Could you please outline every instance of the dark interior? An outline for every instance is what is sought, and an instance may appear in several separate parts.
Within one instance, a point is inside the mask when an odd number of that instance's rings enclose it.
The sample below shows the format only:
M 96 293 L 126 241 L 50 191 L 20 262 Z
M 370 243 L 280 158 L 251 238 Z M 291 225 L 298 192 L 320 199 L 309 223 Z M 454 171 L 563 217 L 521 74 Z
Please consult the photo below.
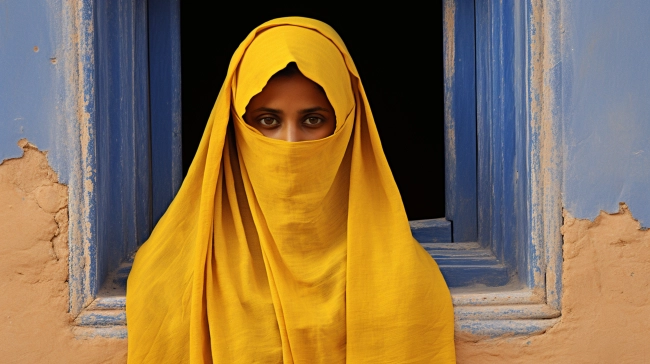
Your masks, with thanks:
M 318 3 L 302 2 L 260 3 L 238 2 L 221 5 L 186 0 L 181 2 L 182 117 L 183 169 L 185 175 L 195 154 L 207 120 L 225 76 L 231 56 L 250 31 L 265 21 L 282 16 L 304 16 L 321 20 L 329 24 L 338 32 L 348 48 L 358 69 L 374 114 L 384 150 L 402 196 L 409 219 L 414 220 L 443 217 L 445 213 L 443 121 L 444 117 L 442 53 L 442 8 L 439 4 L 433 11 L 404 6 L 381 6 L 378 2 L 367 8 L 363 6 L 339 8 Z

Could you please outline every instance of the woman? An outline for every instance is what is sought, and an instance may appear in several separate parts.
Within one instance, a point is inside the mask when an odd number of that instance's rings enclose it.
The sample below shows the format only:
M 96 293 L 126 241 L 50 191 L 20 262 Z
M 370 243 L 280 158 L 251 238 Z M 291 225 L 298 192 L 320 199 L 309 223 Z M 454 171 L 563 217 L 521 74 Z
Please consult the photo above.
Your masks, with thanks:
M 357 71 L 341 39 L 327 24 L 306 18 L 283 18 L 264 23 L 250 34 L 235 53 L 194 160 L 178 194 L 136 257 L 127 287 L 127 311 L 130 363 L 179 363 L 443 363 L 454 362 L 453 315 L 450 294 L 435 262 L 412 237 L 403 204 L 382 150 L 374 121 Z

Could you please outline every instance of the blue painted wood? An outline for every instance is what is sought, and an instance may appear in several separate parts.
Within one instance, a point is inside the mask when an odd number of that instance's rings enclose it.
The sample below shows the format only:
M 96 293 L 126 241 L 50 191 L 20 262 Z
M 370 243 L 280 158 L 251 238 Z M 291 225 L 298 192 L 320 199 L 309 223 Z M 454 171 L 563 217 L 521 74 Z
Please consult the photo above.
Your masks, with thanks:
M 114 339 L 127 339 L 127 330 L 125 325 L 120 325 L 118 326 L 94 326 L 90 327 L 78 326 L 73 329 L 73 333 L 76 338 L 85 339 L 91 339 L 99 337 L 109 338 Z
M 529 146 L 539 147 L 531 136 L 528 119 L 531 114 L 530 101 L 528 93 L 531 88 L 528 80 L 529 74 L 528 43 L 528 32 L 534 30 L 527 27 L 530 11 L 529 2 L 515 1 L 512 8 L 513 30 L 513 93 L 515 110 L 514 117 L 515 121 L 514 164 L 514 205 L 515 227 L 516 233 L 510 243 L 512 256 L 506 260 L 515 262 L 519 280 L 529 287 L 533 287 L 535 281 L 531 272 L 539 271 L 535 260 L 540 260 L 541 256 L 533 255 L 535 248 L 531 235 L 531 212 L 530 208 L 533 204 L 530 189 L 530 176 L 532 172 Z M 540 209 L 536 209 L 532 212 L 540 214 Z M 549 218 L 549 222 L 553 220 Z
M 132 261 L 124 265 L 124 264 L 111 274 L 112 278 L 112 282 L 113 284 L 126 289 L 126 285 L 129 273 L 130 273 L 132 265 Z
M 509 304 L 494 305 L 492 304 L 486 305 L 464 306 L 456 307 L 454 311 L 455 320 L 491 320 L 544 319 L 556 318 L 560 316 L 561 312 L 552 308 L 545 304 L 536 303 L 538 304 Z
M 543 333 L 559 322 L 559 319 L 549 319 L 545 320 L 459 320 L 455 330 L 463 332 L 469 332 L 475 335 L 489 337 L 496 337 L 505 335 L 514 336 L 529 336 Z
M 566 77 L 570 78 L 571 73 L 570 68 L 563 65 L 562 50 L 566 50 L 563 20 L 565 14 L 561 3 L 549 2 L 544 4 L 543 9 L 542 20 L 534 16 L 533 9 L 537 9 L 536 4 L 529 0 L 519 12 L 524 21 L 526 30 L 524 44 L 526 48 L 526 102 L 528 106 L 526 120 L 529 127 L 526 151 L 528 160 L 527 217 L 528 238 L 531 242 L 526 252 L 528 270 L 522 280 L 532 288 L 545 288 L 546 304 L 557 310 L 561 310 L 563 259 L 561 228 L 563 224 L 564 191 L 565 171 L 573 169 L 564 164 L 567 159 L 564 153 L 569 153 L 564 147 L 564 129 L 566 125 L 566 119 L 562 109 L 566 104 L 564 88 L 560 86 Z M 544 39 L 543 46 L 544 58 L 539 57 L 540 44 L 538 39 Z M 544 108 L 545 113 L 541 113 L 540 99 Z M 627 40 L 634 44 L 634 40 L 628 36 Z M 542 62 L 551 66 L 541 67 Z M 594 100 L 590 97 L 584 100 Z
M 94 295 L 105 276 L 118 266 L 146 237 L 151 230 L 150 191 L 151 176 L 148 93 L 148 51 L 146 21 L 146 9 L 141 2 L 130 0 L 96 0 L 95 5 L 95 31 L 96 37 L 95 58 L 97 75 L 95 97 L 97 108 L 96 124 L 97 182 L 96 189 L 97 229 L 96 261 L 90 263 L 96 265 L 96 277 L 92 283 Z
M 507 0 L 503 1 L 476 1 L 476 49 L 478 154 L 478 208 L 479 226 L 478 241 L 482 246 L 490 248 L 499 260 L 514 270 L 524 272 L 529 269 L 526 254 L 530 241 L 528 237 L 527 222 L 528 187 L 526 101 L 525 103 L 526 82 L 525 41 L 525 16 L 521 15 L 523 8 L 519 2 Z
M 75 319 L 75 324 L 83 326 L 107 326 L 126 325 L 126 312 L 123 310 L 99 310 L 95 311 L 84 312 Z
M 126 300 L 124 295 L 119 296 L 109 297 L 99 297 L 93 302 L 94 308 L 102 310 L 126 310 Z
M 415 239 L 422 243 L 433 243 L 431 242 L 444 243 L 451 242 L 451 223 L 444 218 L 437 218 L 439 219 L 418 220 L 410 221 L 411 231 Z
M 135 109 L 135 120 L 136 118 L 134 145 L 135 150 L 133 175 L 135 179 L 136 195 L 132 205 L 135 212 L 135 239 L 129 241 L 125 253 L 121 258 L 128 259 L 137 248 L 141 244 L 148 238 L 153 228 L 152 211 L 152 189 L 151 185 L 152 167 L 150 115 L 149 100 L 149 67 L 148 20 L 147 1 L 134 1 L 135 56 L 134 60 L 135 66 L 135 90 L 139 103 Z
M 449 243 L 450 224 L 442 218 L 429 220 L 411 221 L 413 235 L 438 264 L 447 282 L 450 287 L 459 287 L 480 284 L 488 286 L 498 286 L 507 284 L 510 280 L 509 269 L 497 259 L 489 248 L 483 248 L 477 243 Z M 112 283 L 121 291 L 125 291 L 126 283 L 132 262 L 124 262 L 112 275 Z M 437 242 L 445 239 L 448 242 Z
M 436 260 L 449 287 L 461 287 L 479 284 L 487 286 L 501 286 L 507 284 L 510 280 L 509 269 L 497 259 L 489 248 L 485 248 L 476 243 L 420 243 L 435 260 Z
M 461 287 L 465 287 L 475 285 L 482 285 L 490 287 L 495 286 L 502 286 L 507 284 L 510 280 L 507 269 L 504 265 L 490 266 L 477 265 L 477 266 L 463 264 L 461 265 L 440 265 L 440 270 L 447 284 L 450 288 Z
M 82 78 L 84 118 L 81 122 L 82 178 L 79 195 L 71 193 L 71 236 L 79 236 L 81 241 L 72 240 L 70 246 L 70 311 L 77 315 L 97 296 L 107 276 L 111 275 L 110 284 L 124 285 L 130 269 L 130 260 L 135 250 L 149 235 L 153 225 L 152 213 L 153 203 L 152 169 L 155 165 L 159 176 L 167 174 L 172 193 L 160 197 L 157 201 L 170 200 L 180 184 L 181 169 L 180 154 L 180 86 L 178 2 L 159 3 L 150 8 L 147 1 L 121 0 L 83 0 L 79 12 L 80 61 L 83 68 Z M 164 66 L 171 82 L 157 84 L 157 100 L 160 105 L 161 95 L 168 97 L 171 112 L 166 127 L 164 122 L 157 124 L 158 136 L 166 132 L 172 135 L 161 143 L 166 143 L 171 158 L 162 157 L 152 161 L 152 129 L 150 121 L 149 24 L 151 15 L 158 26 L 169 25 L 165 30 L 168 40 L 158 40 L 166 47 L 165 43 L 176 44 L 165 53 L 158 52 L 153 67 L 158 74 L 165 74 Z M 125 271 L 119 264 L 125 261 L 129 266 Z M 166 63 L 160 57 L 168 57 Z
M 558 321 L 552 318 L 559 314 L 559 282 L 561 270 L 561 240 L 554 237 L 559 231 L 559 181 L 551 181 L 552 194 L 534 199 L 530 196 L 547 185 L 529 175 L 533 167 L 537 172 L 541 168 L 540 151 L 539 119 L 531 116 L 533 112 L 522 108 L 530 107 L 528 98 L 537 95 L 527 82 L 532 68 L 528 47 L 531 41 L 524 38 L 535 32 L 535 24 L 531 25 L 530 12 L 530 2 L 521 5 L 516 2 L 487 2 L 477 2 L 477 11 L 487 11 L 487 15 L 510 11 L 513 15 L 510 23 L 514 28 L 514 57 L 513 71 L 495 71 L 504 73 L 511 72 L 512 92 L 510 97 L 514 99 L 514 124 L 499 126 L 485 125 L 488 133 L 499 133 L 500 146 L 513 140 L 512 134 L 507 134 L 514 128 L 514 159 L 504 159 L 504 169 L 512 162 L 515 172 L 501 172 L 496 168 L 486 168 L 487 182 L 493 183 L 492 174 L 501 173 L 501 178 L 514 180 L 509 189 L 504 187 L 500 193 L 504 194 L 514 189 L 517 193 L 509 200 L 514 206 L 516 218 L 515 237 L 519 268 L 524 267 L 527 275 L 544 276 L 548 263 L 555 276 L 551 278 L 553 292 L 545 292 L 551 302 L 545 306 L 537 288 L 544 288 L 544 282 L 521 280 L 537 290 L 528 289 L 521 291 L 487 291 L 453 294 L 455 304 L 466 310 L 457 324 L 458 330 L 478 335 L 528 335 L 543 332 Z M 492 253 L 493 236 L 504 236 L 507 229 L 501 226 L 499 232 L 494 234 L 487 229 L 488 243 L 487 249 L 477 243 L 448 243 L 434 242 L 448 236 L 447 229 L 449 225 L 443 221 L 426 222 L 411 222 L 414 235 L 422 242 L 422 246 L 439 262 L 444 275 L 452 287 L 478 283 L 477 277 L 492 277 L 487 281 L 496 282 L 510 276 L 506 265 Z M 122 296 L 98 297 L 86 313 L 89 318 L 84 320 L 89 326 L 75 328 L 75 335 L 86 337 L 101 336 L 126 338 L 126 331 L 120 312 L 93 313 L 97 310 L 124 311 L 126 299 Z M 503 117 L 507 112 L 498 110 L 509 102 L 492 100 L 500 94 L 492 94 L 492 90 L 501 90 L 509 85 L 494 86 L 493 81 L 507 80 L 507 77 L 493 77 L 487 73 L 484 85 L 486 104 L 492 109 L 485 115 Z M 496 31 L 489 29 L 491 42 L 478 46 L 495 53 L 492 38 L 503 42 L 513 38 L 495 37 Z M 116 282 L 123 282 L 130 268 L 128 261 L 116 273 Z M 508 64 L 507 60 L 492 61 L 490 67 L 482 68 L 485 73 L 493 72 L 493 67 L 503 67 Z M 549 216 L 556 228 L 549 232 L 538 222 Z M 487 218 L 497 214 L 505 214 L 498 203 L 488 213 Z M 504 307 L 503 302 L 529 305 L 535 303 L 535 307 Z M 496 145 L 489 150 L 489 158 L 495 158 L 499 149 Z M 500 26 L 508 26 L 507 14 L 501 15 Z M 486 302 L 491 303 L 488 312 L 474 310 L 485 306 Z M 533 122 L 536 129 L 528 130 L 520 126 Z M 88 257 L 93 257 L 95 245 L 89 244 Z M 529 215 L 519 215 L 521 209 L 528 209 Z M 557 172 L 558 165 L 545 166 Z M 507 53 L 504 46 L 495 54 Z M 559 145 L 558 136 L 554 135 L 555 145 Z M 520 228 L 534 226 L 529 232 Z M 487 296 L 501 296 L 501 300 Z M 72 257 L 71 264 L 79 261 Z M 527 34 L 522 36 L 522 26 Z M 552 132 L 557 133 L 557 124 Z M 558 157 L 558 151 L 551 154 Z M 481 23 L 477 21 L 477 31 Z M 499 190 L 492 187 L 488 191 Z M 495 224 L 490 219 L 490 227 Z M 518 258 L 524 251 L 523 258 Z
M 444 35 L 445 83 L 445 146 L 446 218 L 452 222 L 453 241 L 458 242 L 477 241 L 477 217 L 476 136 L 476 106 L 475 99 L 474 0 L 444 0 L 443 5 L 445 17 Z
M 79 146 L 75 150 L 79 159 L 73 158 L 71 165 L 78 161 L 79 165 L 73 168 L 78 172 L 71 175 L 69 189 L 69 247 L 70 251 L 69 264 L 69 290 L 70 294 L 69 307 L 71 315 L 76 315 L 91 302 L 96 291 L 97 233 L 97 214 L 95 195 L 97 182 L 96 165 L 96 101 L 95 96 L 96 66 L 94 60 L 95 51 L 94 10 L 91 0 L 83 0 L 73 16 L 77 23 L 76 27 L 78 34 L 79 74 L 78 85 L 74 85 L 79 91 L 77 99 L 83 100 L 83 104 L 77 106 L 84 116 L 77 120 L 71 117 L 79 127 Z
M 150 78 L 151 141 L 152 145 L 153 206 L 154 225 L 166 210 L 179 188 L 182 179 L 181 130 L 181 99 L 180 34 L 180 0 L 149 0 L 148 8 L 149 16 L 149 40 L 150 62 L 149 66 Z
M 498 145 L 500 141 L 498 134 L 493 137 L 491 125 L 493 121 L 492 114 L 492 98 L 499 96 L 492 93 L 491 86 L 494 80 L 491 76 L 491 45 L 491 29 L 490 16 L 491 10 L 490 1 L 477 1 L 476 6 L 476 70 L 477 126 L 478 140 L 477 151 L 478 189 L 477 193 L 478 205 L 478 218 L 480 222 L 478 229 L 478 242 L 485 247 L 491 247 L 494 235 L 501 230 L 493 231 L 494 220 L 500 218 L 500 208 L 493 205 L 498 198 L 500 190 L 493 183 L 497 180 L 493 175 L 494 171 L 492 153 L 492 145 Z M 500 219 L 495 222 L 500 224 Z

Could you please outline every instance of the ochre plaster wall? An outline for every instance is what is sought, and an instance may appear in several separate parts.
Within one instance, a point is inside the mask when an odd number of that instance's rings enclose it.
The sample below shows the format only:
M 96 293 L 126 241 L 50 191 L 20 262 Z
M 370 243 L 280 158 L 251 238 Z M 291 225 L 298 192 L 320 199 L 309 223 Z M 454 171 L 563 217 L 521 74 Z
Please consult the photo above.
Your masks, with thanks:
M 561 321 L 545 333 L 537 336 L 474 341 L 470 339 L 458 338 L 457 343 L 458 363 L 494 363 L 617 363 L 650 363 L 650 260 L 650 230 L 640 230 L 640 224 L 635 220 L 625 204 L 621 204 L 619 212 L 614 214 L 601 213 L 594 221 L 576 219 L 565 213 L 562 231 L 564 236 L 563 255 L 563 288 Z
M 126 340 L 98 338 L 88 339 L 77 339 L 73 336 L 71 323 L 73 319 L 68 312 L 68 232 L 67 187 L 58 183 L 58 177 L 49 166 L 45 153 L 39 151 L 23 139 L 19 144 L 25 152 L 21 158 L 5 160 L 0 166 L 0 363 L 124 363 L 126 359 Z
M 538 336 L 475 340 L 459 335 L 457 349 L 458 363 L 650 363 L 650 349 L 646 349 L 650 336 L 650 231 L 643 231 L 624 204 L 616 214 L 601 213 L 594 221 L 576 219 L 565 213 L 564 236 L 563 297 L 561 322 L 544 334 Z M 57 176 L 48 165 L 45 154 L 22 140 L 20 144 L 24 151 L 24 157 L 4 161 L 0 166 L 0 293 L 0 357 L 3 363 L 124 363 L 126 359 L 126 340 L 100 338 L 76 339 L 72 332 L 72 318 L 68 313 L 67 187 L 57 182 Z

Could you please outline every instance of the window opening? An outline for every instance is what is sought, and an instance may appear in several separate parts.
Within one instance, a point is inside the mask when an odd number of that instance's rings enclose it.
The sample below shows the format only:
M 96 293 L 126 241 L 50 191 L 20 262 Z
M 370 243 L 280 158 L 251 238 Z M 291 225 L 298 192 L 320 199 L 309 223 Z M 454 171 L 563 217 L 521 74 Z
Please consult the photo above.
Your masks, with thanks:
M 223 81 L 232 54 L 249 32 L 264 21 L 283 16 L 305 16 L 321 20 L 329 24 L 342 36 L 359 70 L 377 125 L 385 153 L 403 199 L 409 221 L 445 217 L 444 136 L 443 73 L 441 66 L 442 52 L 442 15 L 440 6 L 426 12 L 404 7 L 376 7 L 371 17 L 365 12 L 306 4 L 302 2 L 263 5 L 257 3 L 253 10 L 249 4 L 232 5 L 240 9 L 229 9 L 230 14 L 246 14 L 235 21 L 215 21 L 215 15 L 220 11 L 195 2 L 181 2 L 181 32 L 183 173 L 186 174 L 199 143 L 206 123 Z
M 561 292 L 561 217 L 560 197 L 561 166 L 559 118 L 540 119 L 540 98 L 556 111 L 556 95 L 544 96 L 542 83 L 556 84 L 561 74 L 561 62 L 550 61 L 554 70 L 542 79 L 543 68 L 533 67 L 539 60 L 541 37 L 559 38 L 557 31 L 560 7 L 544 7 L 544 18 L 551 26 L 542 27 L 539 19 L 531 16 L 531 2 L 443 0 L 441 14 L 394 9 L 370 18 L 366 14 L 317 12 L 308 5 L 278 7 L 273 10 L 256 8 L 260 16 L 244 11 L 249 17 L 222 25 L 221 32 L 241 32 L 236 38 L 209 39 L 209 30 L 216 26 L 214 9 L 184 7 L 184 13 L 204 32 L 183 30 L 186 44 L 195 44 L 195 38 L 207 39 L 205 48 L 195 47 L 194 54 L 205 62 L 195 67 L 209 87 L 201 94 L 183 95 L 183 111 L 205 112 L 196 119 L 185 119 L 185 131 L 196 128 L 198 132 L 184 134 L 188 160 L 193 156 L 229 60 L 209 58 L 219 48 L 229 55 L 251 28 L 268 19 L 289 14 L 319 18 L 333 25 L 343 35 L 359 67 L 374 108 L 388 159 L 391 163 L 390 133 L 381 122 L 381 87 L 373 91 L 372 83 L 387 84 L 389 71 L 434 71 L 403 79 L 415 81 L 399 90 L 416 90 L 427 99 L 416 104 L 413 120 L 421 119 L 422 103 L 443 115 L 442 99 L 417 89 L 432 84 L 427 78 L 437 75 L 429 48 L 442 49 L 437 40 L 451 41 L 455 50 L 454 67 L 458 76 L 462 60 L 475 60 L 475 66 L 466 68 L 477 76 L 472 85 L 475 100 L 477 184 L 478 240 L 451 240 L 449 220 L 453 220 L 455 233 L 459 224 L 449 209 L 452 203 L 447 195 L 445 218 L 417 220 L 404 196 L 414 235 L 436 260 L 452 290 L 458 328 L 476 335 L 529 335 L 543 332 L 558 321 Z M 146 201 L 161 200 L 159 207 L 166 208 L 180 182 L 180 123 L 179 16 L 180 0 L 149 0 L 145 3 L 133 3 L 118 11 L 105 0 L 97 0 L 92 12 L 81 10 L 80 47 L 84 73 L 81 79 L 90 123 L 82 135 L 87 136 L 81 193 L 71 195 L 71 231 L 78 227 L 70 244 L 70 311 L 75 317 L 75 335 L 126 337 L 124 287 L 131 266 L 128 257 L 155 219 L 157 206 Z M 423 168 L 411 151 L 402 153 L 420 170 L 428 168 L 429 177 L 439 173 L 441 177 L 425 184 L 441 194 L 464 189 L 460 184 L 442 185 L 442 154 L 458 150 L 447 147 L 444 153 L 422 156 Z M 435 144 L 434 124 L 408 124 L 423 128 L 412 132 L 432 136 L 426 145 L 442 148 L 442 143 Z M 379 34 L 379 44 L 358 30 L 389 26 L 395 32 Z M 445 90 L 457 91 L 469 83 L 444 78 Z M 400 64 L 399 42 L 405 39 L 418 44 L 405 46 L 407 65 Z M 170 185 L 158 191 L 145 181 L 154 176 Z M 463 45 L 474 45 L 475 57 L 461 56 Z M 208 99 L 203 111 L 187 97 Z M 119 201 L 107 200 L 113 191 L 126 190 Z M 369 60 L 357 49 L 374 47 Z M 441 20 L 444 12 L 444 38 L 434 19 Z M 378 81 L 372 81 L 371 68 L 377 65 Z M 393 167 L 402 194 L 407 190 Z M 551 41 L 551 51 L 545 57 L 559 57 Z M 434 206 L 416 193 L 423 206 Z M 162 139 L 155 139 L 155 130 L 161 131 Z M 407 105 L 400 116 L 413 109 Z M 194 146 L 186 138 L 196 137 Z M 458 179 L 458 172 L 446 175 Z M 147 122 L 152 136 L 147 138 Z M 397 143 L 402 149 L 410 143 Z M 151 109 L 167 113 L 154 114 Z

